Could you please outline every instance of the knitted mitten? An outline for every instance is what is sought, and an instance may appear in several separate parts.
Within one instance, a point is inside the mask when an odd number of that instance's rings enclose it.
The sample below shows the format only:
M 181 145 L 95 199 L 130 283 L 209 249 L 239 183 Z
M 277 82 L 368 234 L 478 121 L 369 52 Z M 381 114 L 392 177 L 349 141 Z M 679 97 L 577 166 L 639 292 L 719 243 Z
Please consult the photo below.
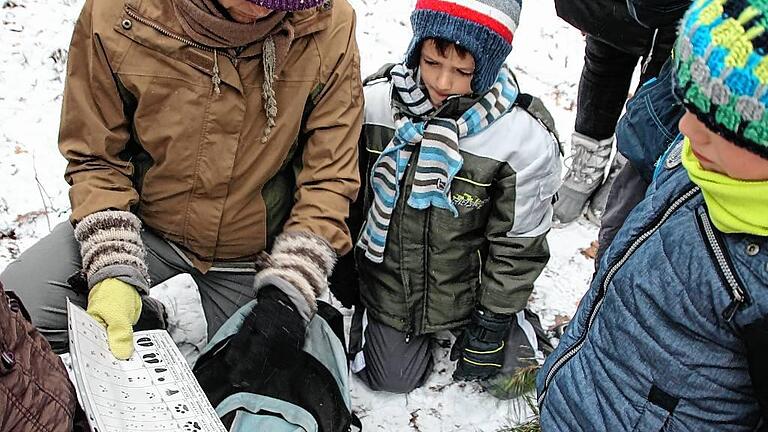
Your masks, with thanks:
M 88 314 L 106 327 L 108 344 L 111 351 L 116 358 L 124 360 L 130 358 L 134 351 L 133 342 L 133 326 L 138 321 L 142 308 L 141 297 L 133 286 L 114 278 L 110 278 L 96 284 L 89 292 L 87 310 Z
M 75 229 L 75 236 L 80 244 L 83 271 L 87 278 L 89 288 L 93 288 L 96 284 L 108 278 L 117 278 L 135 287 L 143 294 L 149 293 L 149 278 L 145 258 L 145 248 L 140 234 L 141 228 L 141 222 L 138 217 L 127 211 L 101 211 L 88 216 L 78 223 Z
M 90 291 L 88 301 L 87 312 L 99 321 L 106 327 L 110 349 L 117 359 L 128 359 L 133 354 L 133 326 L 138 320 L 142 305 L 140 294 L 149 294 L 149 278 L 145 258 L 145 248 L 140 234 L 141 222 L 134 214 L 124 211 L 101 211 L 86 217 L 75 226 L 75 237 L 80 245 L 82 260 L 82 271 L 86 277 Z
M 258 273 L 255 280 L 255 288 L 259 289 L 269 285 L 273 285 L 285 293 L 295 306 L 300 315 L 308 322 L 317 310 L 316 298 L 328 289 L 328 277 L 331 272 L 336 261 L 336 254 L 327 241 L 316 235 L 306 232 L 288 232 L 280 235 L 276 238 L 271 254 L 265 260 L 265 269 Z

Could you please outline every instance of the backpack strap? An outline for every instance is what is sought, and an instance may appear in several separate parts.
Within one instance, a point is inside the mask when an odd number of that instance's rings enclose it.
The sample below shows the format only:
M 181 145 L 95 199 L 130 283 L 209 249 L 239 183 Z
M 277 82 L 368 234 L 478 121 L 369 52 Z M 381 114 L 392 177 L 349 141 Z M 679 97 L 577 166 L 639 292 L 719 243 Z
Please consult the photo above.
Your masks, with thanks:
M 391 70 L 397 63 L 387 63 L 382 66 L 378 71 L 367 77 L 363 81 L 363 86 L 367 85 L 372 82 L 384 79 L 389 80 Z
M 362 423 L 360 419 L 356 414 L 356 413 L 352 412 L 351 415 L 351 424 L 349 425 L 356 427 L 358 431 L 358 432 L 362 432 L 363 428 L 363 427 Z
M 533 117 L 541 123 L 554 138 L 558 146 L 561 156 L 564 155 L 563 149 L 555 123 L 553 116 L 543 103 L 541 99 L 527 93 L 520 93 L 517 98 L 515 105 L 521 107 Z

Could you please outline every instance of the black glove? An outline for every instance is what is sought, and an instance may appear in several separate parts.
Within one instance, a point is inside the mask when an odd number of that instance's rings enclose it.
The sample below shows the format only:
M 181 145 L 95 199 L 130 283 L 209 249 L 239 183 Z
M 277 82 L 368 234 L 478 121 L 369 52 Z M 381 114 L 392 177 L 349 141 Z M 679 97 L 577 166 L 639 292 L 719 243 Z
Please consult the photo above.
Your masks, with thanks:
M 291 368 L 302 367 L 299 363 L 304 358 L 301 354 L 304 344 L 307 323 L 297 311 L 295 306 L 284 292 L 272 285 L 266 285 L 258 291 L 256 304 L 245 318 L 241 327 L 231 338 L 226 339 L 197 360 L 194 372 L 200 384 L 211 402 L 215 406 L 228 396 L 241 390 L 258 388 Z
M 236 356 L 227 363 L 234 366 L 232 377 L 249 377 L 256 371 L 261 371 L 273 368 L 286 368 L 290 366 L 292 361 L 298 358 L 297 352 L 301 351 L 304 345 L 307 322 L 301 316 L 292 302 L 286 294 L 278 288 L 272 285 L 268 285 L 261 288 L 257 295 L 257 303 L 246 317 L 238 333 L 233 336 L 228 356 Z
M 356 266 L 353 252 L 350 252 L 339 258 L 335 266 L 334 270 L 329 277 L 329 288 L 334 297 L 346 308 L 351 309 L 362 304 L 360 299 L 359 284 L 359 275 Z
M 470 322 L 456 341 L 451 351 L 451 360 L 458 360 L 456 369 L 453 375 L 454 380 L 487 379 L 499 372 L 503 365 L 505 354 L 505 341 L 507 337 L 513 316 L 512 315 L 496 314 L 486 309 L 480 307 L 473 312 Z
M 137 323 L 133 326 L 134 332 L 143 330 L 164 329 L 168 329 L 168 316 L 164 304 L 160 301 L 154 298 L 145 295 L 141 296 L 142 302 L 142 309 Z

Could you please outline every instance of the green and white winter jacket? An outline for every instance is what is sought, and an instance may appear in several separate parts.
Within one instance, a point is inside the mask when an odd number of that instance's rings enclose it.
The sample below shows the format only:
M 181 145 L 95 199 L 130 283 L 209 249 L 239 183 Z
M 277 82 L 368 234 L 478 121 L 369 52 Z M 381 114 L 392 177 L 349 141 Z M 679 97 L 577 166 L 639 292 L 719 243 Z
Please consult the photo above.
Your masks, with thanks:
M 558 145 L 545 127 L 522 107 L 516 105 L 482 132 L 460 139 L 459 144 L 463 165 L 451 184 L 451 199 L 460 214 L 456 217 L 448 210 L 432 207 L 420 211 L 406 204 L 411 189 L 415 170 L 411 163 L 406 170 L 389 227 L 383 263 L 371 262 L 360 247 L 354 247 L 354 259 L 359 277 L 361 299 L 370 317 L 409 335 L 419 335 L 464 325 L 478 303 L 496 313 L 515 313 L 525 306 L 536 279 L 549 259 L 546 235 L 551 225 L 553 197 L 560 184 L 561 165 Z M 358 236 L 374 197 L 370 183 L 371 170 L 380 153 L 390 142 L 395 132 L 392 107 L 394 94 L 388 74 L 379 74 L 378 78 L 368 80 L 364 89 L 366 110 L 360 146 L 360 162 L 363 187 L 351 213 L 350 226 Z M 445 104 L 437 114 L 441 117 L 457 118 L 476 100 L 466 97 Z M 415 151 L 410 161 L 417 160 L 419 151 Z

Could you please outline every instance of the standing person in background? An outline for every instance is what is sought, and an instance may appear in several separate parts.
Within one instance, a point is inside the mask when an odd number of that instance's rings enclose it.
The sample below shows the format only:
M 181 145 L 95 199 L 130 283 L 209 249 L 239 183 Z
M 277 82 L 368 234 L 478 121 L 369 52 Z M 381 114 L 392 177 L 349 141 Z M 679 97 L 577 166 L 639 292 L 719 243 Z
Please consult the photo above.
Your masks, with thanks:
M 133 351 L 132 328 L 141 312 L 141 299 L 153 284 L 181 273 L 189 273 L 198 285 L 211 336 L 236 309 L 257 297 L 260 301 L 253 311 L 263 343 L 282 343 L 299 350 L 303 344 L 305 325 L 316 309 L 315 299 L 327 286 L 327 278 L 337 257 L 352 248 L 345 219 L 359 186 L 357 147 L 362 118 L 362 92 L 353 8 L 344 0 L 175 0 L 159 2 L 128 0 L 88 0 L 77 22 L 70 47 L 58 146 L 66 159 L 72 209 L 70 223 L 61 224 L 7 267 L 0 280 L 16 288 L 35 324 L 58 352 L 67 351 L 66 297 L 84 308 L 106 326 L 110 349 L 117 358 L 128 358 Z
M 551 225 L 553 197 L 560 183 L 560 158 L 558 145 L 545 127 L 520 102 L 531 97 L 520 93 L 515 79 L 505 63 L 520 16 L 521 1 L 484 0 L 471 3 L 435 0 L 418 0 L 411 17 L 414 36 L 402 64 L 386 66 L 365 82 L 366 113 L 361 143 L 361 170 L 366 181 L 363 193 L 353 207 L 351 227 L 360 233 L 358 245 L 338 272 L 349 272 L 356 267 L 358 274 L 342 276 L 350 286 L 359 286 L 362 306 L 357 307 L 352 325 L 351 352 L 356 355 L 351 369 L 372 389 L 406 394 L 422 384 L 431 372 L 433 333 L 451 328 L 462 332 L 451 352 L 457 364 L 453 377 L 458 380 L 481 380 L 497 397 L 508 397 L 500 381 L 522 366 L 543 359 L 543 349 L 533 332 L 539 321 L 525 309 L 535 281 L 550 257 L 546 237 Z
M 675 25 L 660 26 L 650 30 L 641 26 L 630 14 L 625 0 L 556 0 L 557 14 L 586 34 L 585 60 L 579 84 L 575 128 L 571 143 L 570 165 L 558 194 L 559 199 L 555 206 L 555 220 L 560 224 L 569 224 L 581 216 L 587 203 L 587 218 L 599 226 L 613 180 L 624 162 L 622 157 L 615 157 L 606 177 L 606 169 L 610 160 L 613 147 L 615 128 L 628 94 L 633 73 L 638 62 L 642 57 L 640 83 L 656 76 L 669 55 L 675 35 Z
M 665 151 L 678 135 L 678 123 L 685 111 L 682 105 L 674 96 L 672 85 L 674 70 L 670 55 L 656 78 L 644 83 L 626 104 L 626 111 L 619 121 L 616 130 L 617 151 L 627 158 L 627 162 L 617 174 L 607 199 L 598 237 L 598 251 L 595 261 L 598 266 L 603 251 L 607 248 L 631 211 L 644 197 L 659 159 Z M 628 0 L 629 11 L 640 24 L 650 28 L 676 26 L 692 0 Z
M 685 138 L 678 140 L 662 161 L 646 198 L 633 211 L 605 253 L 599 270 L 554 353 L 546 361 L 537 378 L 542 430 L 561 431 L 668 431 L 764 431 L 768 424 L 768 262 L 768 84 L 768 3 L 749 0 L 696 0 L 685 15 L 675 49 L 674 90 L 686 110 L 678 125 Z

